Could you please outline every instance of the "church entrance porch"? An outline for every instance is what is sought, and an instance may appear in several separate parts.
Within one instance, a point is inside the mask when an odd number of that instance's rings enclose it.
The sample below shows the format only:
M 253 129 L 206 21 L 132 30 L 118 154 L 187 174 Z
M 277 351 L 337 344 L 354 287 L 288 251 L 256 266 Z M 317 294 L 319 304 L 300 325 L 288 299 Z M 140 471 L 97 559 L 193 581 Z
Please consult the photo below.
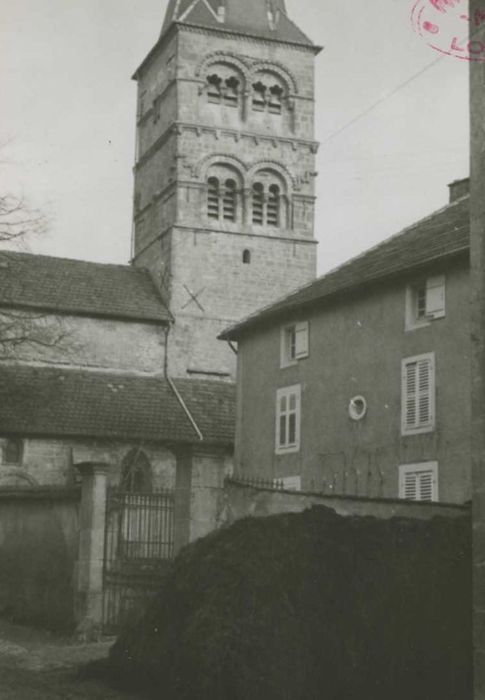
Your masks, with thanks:
M 135 613 L 148 598 L 155 594 L 174 557 L 175 532 L 174 523 L 174 490 L 162 489 L 150 492 L 127 491 L 115 488 L 107 490 L 103 578 L 103 631 L 107 634 L 116 634 L 131 614 Z

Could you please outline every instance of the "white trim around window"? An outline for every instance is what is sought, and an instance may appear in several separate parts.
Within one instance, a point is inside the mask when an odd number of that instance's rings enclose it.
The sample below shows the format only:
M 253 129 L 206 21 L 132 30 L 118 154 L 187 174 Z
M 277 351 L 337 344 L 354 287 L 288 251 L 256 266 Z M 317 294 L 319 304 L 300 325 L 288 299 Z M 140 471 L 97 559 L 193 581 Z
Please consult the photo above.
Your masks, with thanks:
M 276 394 L 276 409 L 275 413 L 276 417 L 275 434 L 275 452 L 279 455 L 298 452 L 300 448 L 301 416 L 301 385 L 296 385 L 279 389 Z
M 305 321 L 286 325 L 281 328 L 281 340 L 280 363 L 280 368 L 285 368 L 297 364 L 298 361 L 309 356 L 309 322 Z
M 438 462 L 433 461 L 424 463 L 412 464 L 407 464 L 399 466 L 399 498 L 411 501 L 430 502 L 437 502 L 439 498 L 438 469 Z
M 401 395 L 402 399 L 401 420 L 401 430 L 403 436 L 432 432 L 435 428 L 435 396 L 436 392 L 435 383 L 435 356 L 433 352 L 421 355 L 407 358 L 402 361 Z

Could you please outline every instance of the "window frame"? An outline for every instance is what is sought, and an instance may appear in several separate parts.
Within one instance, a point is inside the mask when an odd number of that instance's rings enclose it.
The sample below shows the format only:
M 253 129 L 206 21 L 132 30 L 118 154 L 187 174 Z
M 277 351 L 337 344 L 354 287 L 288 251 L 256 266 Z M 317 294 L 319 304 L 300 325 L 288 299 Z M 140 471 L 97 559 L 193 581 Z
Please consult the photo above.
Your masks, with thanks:
M 19 467 L 23 465 L 24 451 L 25 450 L 24 441 L 22 438 L 5 438 L 2 447 L 1 451 L 2 459 L 2 464 L 6 466 Z M 19 457 L 17 461 L 8 461 L 6 457 L 9 443 L 16 443 L 18 446 L 18 451 Z
M 428 461 L 419 463 L 399 465 L 399 498 L 410 502 L 433 503 L 439 502 L 439 468 L 438 461 Z M 432 492 L 430 501 L 421 497 L 421 490 L 418 498 L 406 498 L 406 477 L 413 474 L 418 475 L 428 473 L 432 473 L 432 479 L 431 488 Z M 418 480 L 417 490 L 420 488 Z
M 415 435 L 433 432 L 436 426 L 436 367 L 435 352 L 404 358 L 401 364 L 401 436 Z M 428 413 L 429 419 L 425 422 L 420 422 L 419 418 L 420 404 L 419 406 L 420 392 L 418 388 L 414 392 L 415 408 L 416 419 L 411 426 L 407 419 L 409 399 L 407 367 L 412 364 L 417 364 L 416 385 L 417 388 L 420 380 L 420 374 L 419 365 L 423 362 L 429 362 L 429 387 L 428 394 L 429 408 Z M 426 392 L 422 391 L 420 395 L 424 396 Z
M 279 388 L 276 393 L 275 418 L 275 454 L 282 455 L 300 452 L 301 436 L 301 384 Z M 291 415 L 295 415 L 295 438 L 293 442 L 289 441 Z M 286 439 L 283 444 L 281 440 L 281 418 L 285 415 L 285 425 Z M 295 397 L 295 409 L 291 410 L 289 402 L 291 397 Z M 281 412 L 281 400 L 286 397 L 286 410 Z
M 302 321 L 283 325 L 280 331 L 280 368 L 285 368 L 297 365 L 300 360 L 308 358 L 310 353 L 310 326 L 309 321 Z M 302 350 L 298 353 L 298 333 L 304 334 L 305 339 Z M 294 342 L 288 341 L 288 336 L 292 331 L 294 334 Z M 291 351 L 291 346 L 294 346 L 294 356 Z
M 405 316 L 405 330 L 410 331 L 429 326 L 434 321 L 446 317 L 446 274 L 440 274 L 438 275 L 429 275 L 414 283 L 408 285 L 406 289 Z M 431 290 L 441 290 L 442 300 L 442 307 L 428 313 L 428 308 L 429 298 Z M 419 296 L 424 290 L 425 314 L 419 315 Z

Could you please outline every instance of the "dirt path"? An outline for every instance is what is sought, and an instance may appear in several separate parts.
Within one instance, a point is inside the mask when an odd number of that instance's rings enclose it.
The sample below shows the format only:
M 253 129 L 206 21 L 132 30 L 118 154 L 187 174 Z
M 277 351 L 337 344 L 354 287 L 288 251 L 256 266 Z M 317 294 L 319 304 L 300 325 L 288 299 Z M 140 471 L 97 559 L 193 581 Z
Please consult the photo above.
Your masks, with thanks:
M 88 662 L 106 658 L 110 645 L 110 641 L 86 645 L 77 644 L 66 638 L 56 637 L 47 633 L 11 625 L 0 621 L 0 700 L 140 700 L 132 695 L 125 695 L 87 677 L 82 670 Z

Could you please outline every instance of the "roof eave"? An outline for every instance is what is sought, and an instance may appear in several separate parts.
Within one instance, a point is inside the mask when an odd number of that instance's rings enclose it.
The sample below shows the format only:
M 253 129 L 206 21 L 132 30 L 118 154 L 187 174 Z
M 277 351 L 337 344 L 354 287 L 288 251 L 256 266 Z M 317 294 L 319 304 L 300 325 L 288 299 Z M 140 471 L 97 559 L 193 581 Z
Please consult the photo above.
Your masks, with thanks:
M 393 278 L 397 275 L 407 275 L 410 271 L 421 269 L 441 260 L 451 259 L 469 254 L 469 245 L 431 257 L 412 265 L 350 285 L 310 300 L 305 300 L 294 304 L 266 311 L 247 320 L 227 328 L 218 336 L 219 340 L 236 342 L 244 335 L 267 323 L 271 324 L 304 309 L 308 309 L 321 303 L 342 298 L 361 289 L 367 288 L 375 284 L 382 283 Z
M 104 313 L 96 311 L 91 311 L 87 309 L 69 309 L 57 307 L 53 305 L 26 303 L 22 304 L 14 302 L 0 300 L 0 309 L 5 310 L 9 309 L 17 311 L 30 312 L 36 312 L 61 316 L 72 316 L 86 318 L 93 318 L 107 320 L 113 320 L 134 323 L 143 323 L 153 325 L 169 326 L 175 321 L 168 308 L 167 311 L 169 318 L 162 318 L 154 316 L 148 316 L 144 317 L 133 314 L 111 313 Z

